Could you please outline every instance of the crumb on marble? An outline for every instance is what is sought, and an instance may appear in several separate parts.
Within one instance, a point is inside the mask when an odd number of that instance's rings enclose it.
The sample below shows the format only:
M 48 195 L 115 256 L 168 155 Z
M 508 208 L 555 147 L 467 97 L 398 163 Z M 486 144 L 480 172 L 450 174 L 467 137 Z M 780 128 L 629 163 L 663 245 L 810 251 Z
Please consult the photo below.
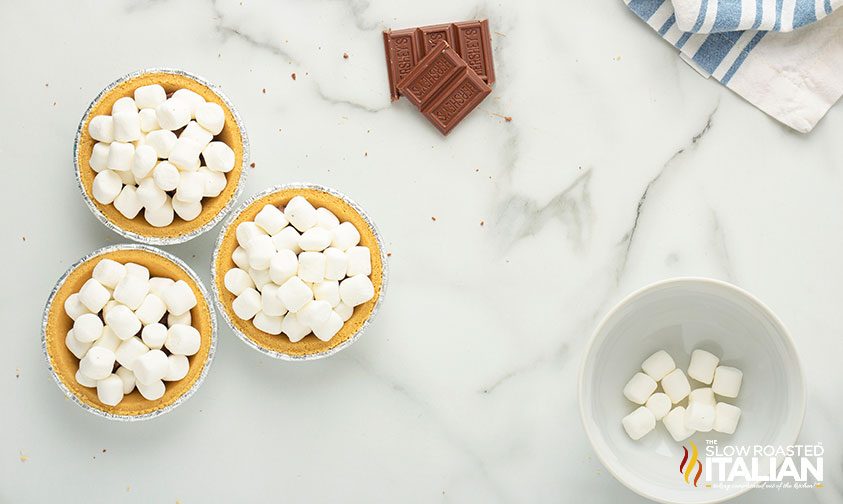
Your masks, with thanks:
M 495 31 L 494 33 L 499 36 L 506 37 L 506 34 L 505 34 L 501 32 Z
M 436 220 L 437 222 L 437 218 L 435 216 L 431 216 L 431 220 L 435 222 Z
M 19 458 L 22 464 L 28 461 L 29 457 L 21 450 L 20 452 L 19 450 Z
M 366 151 L 364 151 L 364 157 L 367 157 L 368 156 L 368 152 Z
M 26 240 L 26 236 L 22 236 L 22 241 L 25 242 Z
M 484 220 L 480 220 L 480 225 L 481 227 L 485 225 L 485 221 Z
M 349 54 L 346 52 L 344 52 L 342 56 L 345 60 L 349 59 Z
M 393 256 L 392 255 L 392 253 L 391 252 L 387 252 L 386 256 L 389 257 Z
M 266 88 L 262 88 L 262 94 L 266 94 Z
M 296 79 L 296 73 L 294 72 L 292 73 L 291 74 L 291 78 L 294 82 Z
M 20 378 L 20 368 L 16 368 L 16 375 L 15 373 L 16 378 Z
M 256 163 L 254 162 L 253 161 L 250 165 L 250 167 L 254 169 L 256 167 Z

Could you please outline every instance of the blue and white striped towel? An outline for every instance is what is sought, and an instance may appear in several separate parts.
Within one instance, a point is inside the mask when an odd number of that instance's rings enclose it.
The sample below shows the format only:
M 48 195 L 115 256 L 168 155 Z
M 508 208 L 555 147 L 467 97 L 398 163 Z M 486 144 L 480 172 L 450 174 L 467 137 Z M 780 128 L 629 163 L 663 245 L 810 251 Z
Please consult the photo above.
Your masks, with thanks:
M 691 0 L 637 0 L 624 0 L 631 10 L 680 51 L 681 57 L 704 76 L 714 78 L 772 117 L 800 132 L 809 132 L 843 94 L 843 9 L 834 10 L 843 0 L 820 0 L 823 16 L 818 16 L 816 0 L 702 0 L 692 27 L 697 29 L 697 33 L 680 30 L 673 4 L 696 4 Z M 778 27 L 779 32 L 754 30 L 732 31 L 715 31 L 726 26 L 743 26 L 743 5 L 755 4 L 754 15 L 761 13 L 760 26 L 767 26 L 772 18 L 773 28 Z M 804 9 L 810 4 L 816 17 L 825 17 L 822 21 L 814 22 L 795 31 L 781 32 L 805 24 Z M 775 4 L 775 11 L 769 11 L 768 3 Z M 697 27 L 702 10 L 706 13 Z
M 842 4 L 843 0 L 671 0 L 675 13 L 676 23 L 680 31 L 698 33 L 711 33 L 750 30 L 787 32 L 815 22 L 825 17 Z

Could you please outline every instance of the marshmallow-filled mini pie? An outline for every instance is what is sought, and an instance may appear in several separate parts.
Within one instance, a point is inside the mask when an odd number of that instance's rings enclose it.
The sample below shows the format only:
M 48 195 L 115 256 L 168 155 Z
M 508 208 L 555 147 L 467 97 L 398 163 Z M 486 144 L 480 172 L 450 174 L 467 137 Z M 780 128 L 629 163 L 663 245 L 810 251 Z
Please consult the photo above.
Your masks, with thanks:
M 177 258 L 155 248 L 143 245 L 118 245 L 98 250 L 74 265 L 59 281 L 47 304 L 42 331 L 42 342 L 50 368 L 60 388 L 84 409 L 111 419 L 136 420 L 151 418 L 170 410 L 192 394 L 200 385 L 213 357 L 216 336 L 214 311 L 197 276 Z
M 248 140 L 242 123 L 228 100 L 216 87 L 195 76 L 177 70 L 147 70 L 128 75 L 107 87 L 92 103 L 82 119 L 77 133 L 74 156 L 77 179 L 87 204 L 100 221 L 126 237 L 150 244 L 171 244 L 189 240 L 216 224 L 237 200 L 248 157 Z
M 330 355 L 355 341 L 377 310 L 383 296 L 386 278 L 386 258 L 381 238 L 373 224 L 359 206 L 334 190 L 314 185 L 290 185 L 270 189 L 254 196 L 228 218 L 217 243 L 213 261 L 214 290 L 219 308 L 238 336 L 252 347 L 272 357 L 290 360 L 314 359 Z

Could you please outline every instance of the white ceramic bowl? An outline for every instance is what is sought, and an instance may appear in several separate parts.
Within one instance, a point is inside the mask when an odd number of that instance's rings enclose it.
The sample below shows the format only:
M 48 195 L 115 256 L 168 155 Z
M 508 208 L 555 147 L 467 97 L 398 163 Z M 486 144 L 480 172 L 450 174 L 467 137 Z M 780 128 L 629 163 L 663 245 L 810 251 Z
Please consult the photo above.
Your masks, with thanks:
M 597 327 L 586 349 L 579 377 L 579 400 L 582 420 L 589 439 L 600 460 L 619 481 L 638 494 L 656 501 L 668 503 L 718 503 L 744 493 L 749 488 L 707 488 L 686 483 L 678 469 L 686 446 L 693 440 L 703 456 L 707 440 L 717 440 L 719 445 L 789 445 L 795 442 L 803 421 L 806 396 L 805 382 L 794 343 L 782 323 L 765 305 L 748 293 L 728 283 L 704 278 L 676 278 L 650 285 L 630 295 L 611 310 Z M 744 372 L 741 390 L 737 399 L 725 401 L 740 406 L 743 415 L 733 436 L 714 432 L 698 433 L 680 444 L 673 440 L 660 421 L 656 429 L 637 441 L 630 440 L 621 424 L 621 419 L 637 407 L 623 396 L 622 389 L 644 360 L 656 350 L 665 349 L 683 370 L 687 370 L 691 351 L 702 348 L 720 357 L 723 364 L 739 368 Z M 704 386 L 691 380 L 692 388 Z

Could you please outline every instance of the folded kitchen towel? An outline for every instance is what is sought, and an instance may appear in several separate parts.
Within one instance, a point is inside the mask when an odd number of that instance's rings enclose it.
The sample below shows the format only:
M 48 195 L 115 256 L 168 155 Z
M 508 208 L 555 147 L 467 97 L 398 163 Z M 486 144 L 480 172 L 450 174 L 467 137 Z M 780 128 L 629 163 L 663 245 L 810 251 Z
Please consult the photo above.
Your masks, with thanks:
M 671 0 L 675 13 L 676 23 L 680 31 L 698 33 L 709 33 L 751 30 L 788 32 L 819 20 L 843 4 L 843 0 Z
M 800 132 L 809 132 L 843 93 L 843 9 L 833 10 L 842 0 L 830 0 L 825 18 L 794 31 L 784 32 L 753 30 L 696 33 L 681 30 L 677 22 L 677 14 L 670 0 L 624 0 L 631 10 L 679 50 L 682 58 L 704 76 L 714 78 L 775 119 Z M 732 0 L 706 0 L 715 6 L 712 14 L 707 10 L 699 29 L 706 27 L 711 31 L 725 5 L 745 5 L 748 1 Z M 801 0 L 774 0 L 777 9 L 775 17 L 781 20 L 785 12 L 794 19 L 785 23 L 789 26 L 797 24 L 794 5 L 805 5 Z M 757 8 L 763 11 L 766 0 L 753 0 Z M 733 14 L 740 18 L 742 10 L 733 10 Z M 810 0 L 810 5 L 815 6 L 815 0 Z M 762 14 L 762 21 L 768 14 Z

